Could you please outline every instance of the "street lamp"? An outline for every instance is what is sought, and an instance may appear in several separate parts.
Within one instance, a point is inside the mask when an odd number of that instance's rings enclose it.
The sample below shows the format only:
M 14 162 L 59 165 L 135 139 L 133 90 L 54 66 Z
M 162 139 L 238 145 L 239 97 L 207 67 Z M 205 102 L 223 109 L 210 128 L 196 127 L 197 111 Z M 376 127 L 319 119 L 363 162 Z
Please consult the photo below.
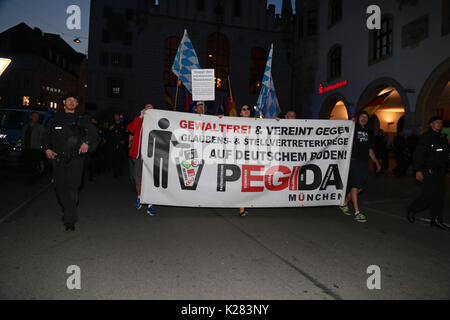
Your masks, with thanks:
M 4 72 L 11 62 L 11 59 L 4 58 L 0 58 L 0 76 L 1 76 L 3 72 Z

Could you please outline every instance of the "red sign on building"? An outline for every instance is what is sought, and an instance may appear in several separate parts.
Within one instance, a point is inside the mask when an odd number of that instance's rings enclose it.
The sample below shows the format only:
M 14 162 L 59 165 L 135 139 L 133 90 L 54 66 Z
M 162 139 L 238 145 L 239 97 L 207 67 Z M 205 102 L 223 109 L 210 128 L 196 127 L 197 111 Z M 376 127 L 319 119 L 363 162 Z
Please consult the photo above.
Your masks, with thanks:
M 331 91 L 335 90 L 338 88 L 348 85 L 348 80 L 344 80 L 335 84 L 327 86 L 323 86 L 321 83 L 319 89 L 319 94 L 323 94 L 328 92 Z

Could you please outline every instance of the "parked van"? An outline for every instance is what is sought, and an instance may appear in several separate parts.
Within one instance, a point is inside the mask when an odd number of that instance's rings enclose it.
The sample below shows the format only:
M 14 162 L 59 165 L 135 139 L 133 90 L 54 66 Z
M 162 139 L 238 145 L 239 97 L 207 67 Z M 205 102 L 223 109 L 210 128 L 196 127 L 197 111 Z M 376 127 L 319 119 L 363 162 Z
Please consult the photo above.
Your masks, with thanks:
M 0 161 L 5 161 L 9 164 L 15 165 L 21 163 L 23 154 L 22 128 L 31 120 L 29 118 L 31 113 L 36 112 L 39 114 L 39 123 L 45 127 L 49 119 L 54 116 L 54 111 L 47 107 L 38 106 L 34 107 L 18 108 L 4 107 L 0 107 Z

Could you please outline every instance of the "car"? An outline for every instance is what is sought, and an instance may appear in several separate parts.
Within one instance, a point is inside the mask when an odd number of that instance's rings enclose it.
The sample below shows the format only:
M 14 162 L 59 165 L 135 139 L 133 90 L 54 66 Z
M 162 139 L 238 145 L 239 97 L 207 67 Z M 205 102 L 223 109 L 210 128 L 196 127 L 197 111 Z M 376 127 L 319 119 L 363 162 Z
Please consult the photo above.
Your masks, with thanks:
M 31 107 L 0 107 L 0 161 L 4 162 L 8 165 L 15 166 L 22 164 L 23 152 L 22 132 L 22 128 L 28 123 L 30 114 L 36 111 L 39 115 L 39 123 L 45 127 L 49 119 L 54 116 L 54 111 L 50 108 L 43 106 L 33 106 Z

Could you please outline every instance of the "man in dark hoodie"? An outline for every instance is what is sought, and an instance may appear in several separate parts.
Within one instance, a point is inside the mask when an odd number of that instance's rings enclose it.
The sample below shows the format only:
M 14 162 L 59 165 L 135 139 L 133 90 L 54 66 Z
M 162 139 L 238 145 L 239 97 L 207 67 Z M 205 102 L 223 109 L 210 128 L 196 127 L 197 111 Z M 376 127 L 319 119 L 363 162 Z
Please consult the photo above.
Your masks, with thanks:
M 362 111 L 359 115 L 355 125 L 355 129 L 353 143 L 351 160 L 348 184 L 351 189 L 344 202 L 344 205 L 340 207 L 343 213 L 347 215 L 351 215 L 350 209 L 348 205 L 351 201 L 353 204 L 355 221 L 362 222 L 366 222 L 367 220 L 366 216 L 359 211 L 358 195 L 362 190 L 367 181 L 369 172 L 368 162 L 370 157 L 377 167 L 377 173 L 381 171 L 381 167 L 375 155 L 373 148 L 373 139 L 367 127 L 369 116 L 366 111 Z
M 443 125 L 443 121 L 441 117 L 437 116 L 429 120 L 430 129 L 420 137 L 418 144 L 414 152 L 414 168 L 416 172 L 416 179 L 422 183 L 422 194 L 410 204 L 407 210 L 407 218 L 412 223 L 414 222 L 416 213 L 423 211 L 430 207 L 430 218 L 431 216 L 430 226 L 445 230 L 447 229 L 443 222 L 443 212 L 446 182 L 445 178 L 449 167 L 450 157 L 450 149 L 447 136 L 441 133 Z

